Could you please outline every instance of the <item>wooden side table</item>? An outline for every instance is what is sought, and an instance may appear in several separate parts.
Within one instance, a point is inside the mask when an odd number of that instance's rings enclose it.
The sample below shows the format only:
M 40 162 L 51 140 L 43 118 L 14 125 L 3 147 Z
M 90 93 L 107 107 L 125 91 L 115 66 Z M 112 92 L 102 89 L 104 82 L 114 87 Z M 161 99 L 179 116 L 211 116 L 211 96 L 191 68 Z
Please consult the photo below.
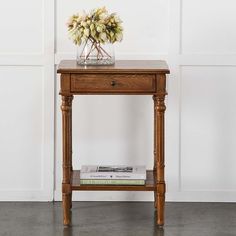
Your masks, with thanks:
M 77 65 L 76 61 L 71 61 L 62 61 L 57 72 L 61 74 L 61 87 L 60 94 L 62 98 L 62 103 L 61 108 L 62 112 L 63 154 L 63 174 L 62 189 L 63 209 L 64 225 L 70 225 L 71 221 L 71 217 L 70 210 L 72 206 L 72 192 L 76 190 L 123 191 L 154 191 L 155 205 L 157 209 L 157 225 L 164 226 L 164 220 L 165 191 L 164 162 L 164 115 L 166 107 L 164 102 L 166 93 L 166 76 L 169 72 L 167 64 L 163 61 L 116 61 L 115 66 L 90 66 L 86 67 Z M 94 95 L 105 94 L 110 95 L 115 94 L 138 95 L 152 95 L 154 103 L 154 165 L 153 170 L 147 170 L 147 178 L 145 186 L 130 186 L 90 185 L 80 185 L 80 171 L 72 169 L 72 102 L 74 95 L 89 95 Z

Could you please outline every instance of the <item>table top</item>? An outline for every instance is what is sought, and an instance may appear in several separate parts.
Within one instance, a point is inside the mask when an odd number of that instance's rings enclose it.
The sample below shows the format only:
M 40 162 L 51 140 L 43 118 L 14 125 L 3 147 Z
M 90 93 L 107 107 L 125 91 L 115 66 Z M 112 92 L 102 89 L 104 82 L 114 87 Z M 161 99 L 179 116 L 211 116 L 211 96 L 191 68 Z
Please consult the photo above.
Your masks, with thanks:
M 86 66 L 78 65 L 76 61 L 77 60 L 65 60 L 61 61 L 58 68 L 57 73 L 110 73 L 114 72 L 115 73 L 120 72 L 118 73 L 133 72 L 141 72 L 150 73 L 148 72 L 157 73 L 162 73 L 169 74 L 169 70 L 168 66 L 166 62 L 161 60 L 116 60 L 114 65 L 108 65 L 100 66 L 102 65 L 94 66 Z

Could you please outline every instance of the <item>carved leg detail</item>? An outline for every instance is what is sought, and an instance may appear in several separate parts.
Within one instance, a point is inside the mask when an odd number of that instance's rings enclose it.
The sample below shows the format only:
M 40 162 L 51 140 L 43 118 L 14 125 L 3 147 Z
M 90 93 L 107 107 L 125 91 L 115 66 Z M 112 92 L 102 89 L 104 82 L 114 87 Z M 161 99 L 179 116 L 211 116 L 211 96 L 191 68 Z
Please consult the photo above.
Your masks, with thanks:
M 72 164 L 72 137 L 71 133 L 72 127 L 71 129 L 72 123 L 71 125 L 72 119 L 72 104 L 73 96 L 62 96 L 62 103 L 61 108 L 62 112 L 63 138 L 63 174 L 62 189 L 63 211 L 63 217 L 64 225 L 70 225 L 71 221 L 70 213 L 71 203 L 71 197 L 72 193 L 71 186 Z
M 69 160 L 70 164 L 69 162 L 70 168 L 70 180 L 73 173 L 72 157 L 72 104 L 73 96 L 71 102 L 70 116 L 70 120 L 69 125 L 70 125 L 69 130 L 70 133 L 69 134 L 70 143 L 69 141 L 70 146 L 69 151 L 70 149 L 70 156 Z M 70 210 L 72 207 L 72 190 L 70 193 Z
M 165 177 L 164 170 L 165 166 L 164 159 L 164 117 L 165 109 L 166 109 L 164 101 L 165 97 L 165 93 L 161 93 L 153 96 L 154 104 L 155 125 L 154 126 L 155 130 L 154 131 L 154 153 L 155 163 L 154 161 L 155 166 L 154 170 L 155 176 L 156 189 L 155 204 L 157 208 L 157 225 L 162 226 L 164 225 L 164 217 L 165 195 Z
M 156 154 L 157 156 L 156 145 L 156 137 L 157 121 L 157 112 L 155 108 L 156 106 L 155 99 L 153 95 L 154 105 L 154 153 L 153 151 L 154 157 L 154 164 L 153 168 L 154 172 L 154 179 L 156 183 L 156 173 L 157 169 L 156 162 L 157 158 Z M 157 206 L 157 199 L 156 194 L 157 196 L 157 191 L 154 191 L 154 206 L 156 210 Z

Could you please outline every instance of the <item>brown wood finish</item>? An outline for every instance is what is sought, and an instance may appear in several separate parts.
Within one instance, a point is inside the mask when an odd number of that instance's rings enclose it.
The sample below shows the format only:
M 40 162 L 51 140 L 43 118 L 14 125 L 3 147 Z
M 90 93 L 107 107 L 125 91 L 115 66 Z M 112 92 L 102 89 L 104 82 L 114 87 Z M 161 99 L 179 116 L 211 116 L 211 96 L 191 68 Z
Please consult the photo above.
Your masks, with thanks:
M 63 172 L 62 191 L 63 209 L 64 221 L 64 225 L 69 225 L 71 220 L 70 217 L 70 209 L 72 204 L 71 201 L 72 193 L 71 186 L 72 164 L 72 132 L 71 134 L 72 128 L 72 123 L 71 125 L 72 117 L 72 104 L 73 96 L 62 96 L 62 103 L 61 107 L 62 113 L 62 123 L 63 127 L 62 131 L 63 141 Z
M 129 72 L 137 74 L 138 73 L 152 73 L 169 74 L 169 71 L 168 66 L 165 61 L 147 60 L 117 60 L 114 65 L 102 66 L 82 66 L 77 64 L 75 60 L 65 60 L 60 62 L 60 64 L 57 71 L 59 73 L 83 73 L 81 74 L 88 73 L 98 73 L 96 74 L 103 73 L 125 73 Z
M 155 75 L 153 74 L 97 74 L 71 74 L 71 91 L 77 93 L 90 93 L 97 92 L 114 93 L 132 92 L 136 93 L 141 92 L 155 92 Z
M 155 167 L 157 168 L 154 168 L 155 172 L 156 186 L 155 199 L 155 205 L 158 211 L 157 224 L 161 226 L 164 225 L 164 215 L 165 195 L 166 189 L 165 182 L 164 167 L 165 169 L 164 151 L 165 147 L 164 142 L 164 114 L 166 109 L 165 102 L 164 104 L 166 93 L 167 95 L 166 88 L 166 80 L 165 75 L 160 75 L 158 78 L 157 83 L 158 89 L 157 94 L 153 95 L 154 105 L 154 111 L 155 119 L 154 117 L 155 122 L 154 129 L 154 146 L 155 154 L 154 158 L 155 162 Z
M 166 93 L 166 76 L 169 72 L 167 64 L 163 61 L 116 61 L 115 65 L 111 66 L 92 66 L 86 67 L 77 65 L 75 61 L 62 61 L 59 66 L 58 73 L 61 73 L 61 88 L 60 93 L 62 96 L 62 106 L 61 104 L 63 127 L 63 176 L 62 187 L 63 209 L 64 225 L 69 225 L 71 221 L 70 209 L 72 205 L 72 191 L 77 190 L 84 190 L 88 191 L 92 190 L 117 191 L 154 191 L 155 205 L 157 209 L 157 225 L 164 226 L 165 187 L 164 165 L 164 115 L 166 107 L 164 102 Z M 79 170 L 73 170 L 72 165 L 72 105 L 73 95 L 79 94 L 127 94 L 131 95 L 136 94 L 142 95 L 146 94 L 153 95 L 154 107 L 154 165 L 153 170 L 147 171 L 147 180 L 144 186 L 84 185 L 80 185 Z

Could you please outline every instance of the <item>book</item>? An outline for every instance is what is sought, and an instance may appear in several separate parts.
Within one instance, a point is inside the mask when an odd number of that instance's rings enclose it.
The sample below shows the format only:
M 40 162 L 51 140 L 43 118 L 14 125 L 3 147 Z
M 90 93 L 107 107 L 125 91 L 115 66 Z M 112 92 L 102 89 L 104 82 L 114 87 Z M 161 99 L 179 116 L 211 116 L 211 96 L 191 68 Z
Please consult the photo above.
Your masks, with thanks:
M 131 179 L 127 180 L 123 179 L 81 179 L 80 182 L 81 185 L 145 185 L 145 180 Z
M 126 166 L 122 165 L 112 166 L 106 166 L 100 165 L 102 166 L 92 165 L 85 165 L 81 167 L 80 175 L 80 179 L 114 179 L 135 180 L 146 180 L 146 170 L 145 166 Z

